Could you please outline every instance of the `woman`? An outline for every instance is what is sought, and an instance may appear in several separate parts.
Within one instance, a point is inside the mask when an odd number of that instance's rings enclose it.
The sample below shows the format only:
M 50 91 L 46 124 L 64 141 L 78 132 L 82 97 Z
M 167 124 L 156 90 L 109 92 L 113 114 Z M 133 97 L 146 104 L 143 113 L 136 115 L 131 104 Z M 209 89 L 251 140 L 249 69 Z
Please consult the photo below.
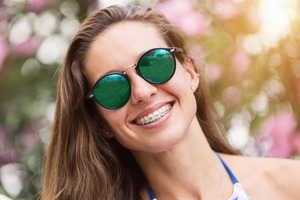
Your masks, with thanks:
M 238 155 L 237 151 L 232 148 L 224 137 L 224 131 L 211 100 L 202 66 L 197 72 L 186 48 L 181 32 L 173 26 L 160 14 L 153 10 L 132 6 L 125 7 L 113 6 L 95 12 L 87 18 L 71 42 L 60 73 L 57 97 L 57 105 L 51 138 L 47 153 L 42 199 L 119 199 L 239 199 L 300 199 L 300 193 L 297 186 L 300 182 L 299 162 L 268 159 L 247 158 Z

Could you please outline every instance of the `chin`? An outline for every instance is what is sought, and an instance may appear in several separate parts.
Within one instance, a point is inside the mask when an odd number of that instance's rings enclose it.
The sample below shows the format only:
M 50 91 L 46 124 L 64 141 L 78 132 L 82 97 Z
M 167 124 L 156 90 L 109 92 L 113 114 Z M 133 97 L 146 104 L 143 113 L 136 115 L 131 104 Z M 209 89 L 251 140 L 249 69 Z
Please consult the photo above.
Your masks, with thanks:
M 161 153 L 166 152 L 171 150 L 179 144 L 182 139 L 182 137 L 178 137 L 174 138 L 174 136 L 171 140 L 171 137 L 165 137 L 165 140 L 162 139 L 161 141 L 157 142 L 146 150 L 150 151 L 152 153 Z

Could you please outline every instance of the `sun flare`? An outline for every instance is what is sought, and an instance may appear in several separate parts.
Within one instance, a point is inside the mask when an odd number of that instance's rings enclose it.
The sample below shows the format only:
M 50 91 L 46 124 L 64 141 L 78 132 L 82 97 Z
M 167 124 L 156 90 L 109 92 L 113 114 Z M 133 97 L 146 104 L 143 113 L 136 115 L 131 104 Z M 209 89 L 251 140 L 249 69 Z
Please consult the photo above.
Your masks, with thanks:
M 291 28 L 292 22 L 296 19 L 297 13 L 296 9 L 298 5 L 298 0 L 259 0 L 258 10 L 259 16 L 262 20 L 262 24 L 260 29 L 258 33 L 251 35 L 245 36 L 243 44 L 244 49 L 248 52 L 252 54 L 259 54 L 263 50 L 267 50 L 278 45 L 279 40 L 286 36 L 291 32 Z
M 263 44 L 271 47 L 277 44 L 278 40 L 287 35 L 291 30 L 291 23 L 294 19 L 296 10 L 295 9 L 296 0 L 260 0 L 259 13 L 263 21 L 262 27 L 260 33 L 262 34 Z

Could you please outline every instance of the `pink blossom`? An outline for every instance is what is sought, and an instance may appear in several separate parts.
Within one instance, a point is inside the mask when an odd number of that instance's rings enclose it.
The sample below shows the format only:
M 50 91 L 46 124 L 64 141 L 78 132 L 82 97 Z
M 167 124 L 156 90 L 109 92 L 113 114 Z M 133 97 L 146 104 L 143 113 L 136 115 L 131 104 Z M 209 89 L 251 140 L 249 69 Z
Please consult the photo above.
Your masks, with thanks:
M 294 148 L 296 152 L 300 154 L 300 132 L 299 132 L 295 134 L 294 141 Z
M 214 12 L 220 19 L 224 19 L 225 20 L 230 19 L 237 15 L 239 13 L 239 9 L 237 5 L 230 0 L 217 0 L 214 6 Z
M 53 0 L 31 0 L 29 1 L 27 6 L 28 10 L 35 12 L 38 12 L 43 10 L 53 3 Z
M 221 73 L 222 73 L 220 64 L 216 63 L 210 63 L 208 64 L 207 65 L 207 69 L 210 82 L 213 82 L 219 79 L 221 75 Z
M 28 130 L 23 133 L 22 133 L 21 137 L 21 141 L 25 148 L 29 149 L 33 149 L 34 148 L 38 145 L 40 141 L 39 136 L 35 131 L 31 130 Z
M 1 39 L 0 37 L 0 72 L 3 65 L 5 59 L 8 53 L 8 45 L 6 41 Z
M 22 43 L 17 45 L 15 49 L 15 51 L 18 55 L 26 57 L 30 55 L 33 55 L 37 50 L 39 46 L 40 42 L 41 41 L 37 38 L 33 36 L 34 37 L 31 37 Z
M 188 34 L 193 35 L 205 35 L 209 33 L 211 29 L 210 24 L 210 22 L 201 14 L 195 9 L 193 5 L 192 0 L 184 0 L 186 1 L 178 0 L 168 0 L 161 3 L 158 3 L 155 7 L 155 9 L 161 11 L 166 17 L 170 22 L 178 26 L 184 31 Z
M 233 87 L 232 86 L 227 88 L 223 91 L 223 96 L 222 94 L 223 99 L 227 106 L 233 106 L 239 103 L 241 99 L 242 93 L 241 95 L 241 90 L 237 89 L 239 88 Z
M 19 160 L 20 156 L 20 151 L 18 149 L 11 146 L 6 146 L 6 147 L 0 158 L 0 166 L 9 163 L 13 162 L 17 162 Z
M 266 154 L 266 156 L 276 157 L 280 157 L 285 158 L 290 157 L 293 150 L 293 133 L 295 132 L 296 124 L 296 120 L 295 115 L 291 112 L 286 111 L 282 111 L 270 117 L 264 124 L 261 129 L 258 133 L 259 135 L 257 139 L 257 146 L 259 150 L 260 150 L 262 154 Z M 267 147 L 268 148 L 262 148 Z
M 7 7 L 6 7 L 2 6 L 4 7 L 0 7 L 0 22 L 3 21 L 8 21 L 10 16 L 9 12 L 8 11 Z M 0 24 L 1 26 L 1 22 Z
M 155 9 L 160 11 L 165 14 L 165 15 L 171 22 L 176 24 L 180 23 L 182 19 L 180 17 L 184 16 L 182 15 L 188 13 L 191 11 L 195 11 L 192 4 L 191 0 L 182 1 L 180 0 L 167 0 L 163 2 L 156 4 Z
M 241 74 L 247 70 L 251 63 L 251 56 L 243 50 L 239 49 L 233 56 L 231 61 L 232 65 L 232 69 L 233 69 L 235 73 L 240 74 Z

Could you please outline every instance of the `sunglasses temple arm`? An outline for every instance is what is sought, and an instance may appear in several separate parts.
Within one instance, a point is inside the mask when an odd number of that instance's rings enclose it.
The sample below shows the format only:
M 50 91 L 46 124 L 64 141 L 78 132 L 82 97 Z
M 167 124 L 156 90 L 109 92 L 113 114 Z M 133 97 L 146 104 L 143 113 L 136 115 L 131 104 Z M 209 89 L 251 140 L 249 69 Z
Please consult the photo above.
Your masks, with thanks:
M 93 91 L 90 91 L 87 96 L 88 99 L 92 99 L 90 98 L 94 97 Z
M 182 52 L 183 53 L 184 52 L 181 48 L 177 47 L 170 47 L 172 48 L 168 48 L 171 53 L 178 52 Z
M 178 52 L 184 52 L 183 49 L 179 48 L 180 47 L 175 47 L 175 51 Z

